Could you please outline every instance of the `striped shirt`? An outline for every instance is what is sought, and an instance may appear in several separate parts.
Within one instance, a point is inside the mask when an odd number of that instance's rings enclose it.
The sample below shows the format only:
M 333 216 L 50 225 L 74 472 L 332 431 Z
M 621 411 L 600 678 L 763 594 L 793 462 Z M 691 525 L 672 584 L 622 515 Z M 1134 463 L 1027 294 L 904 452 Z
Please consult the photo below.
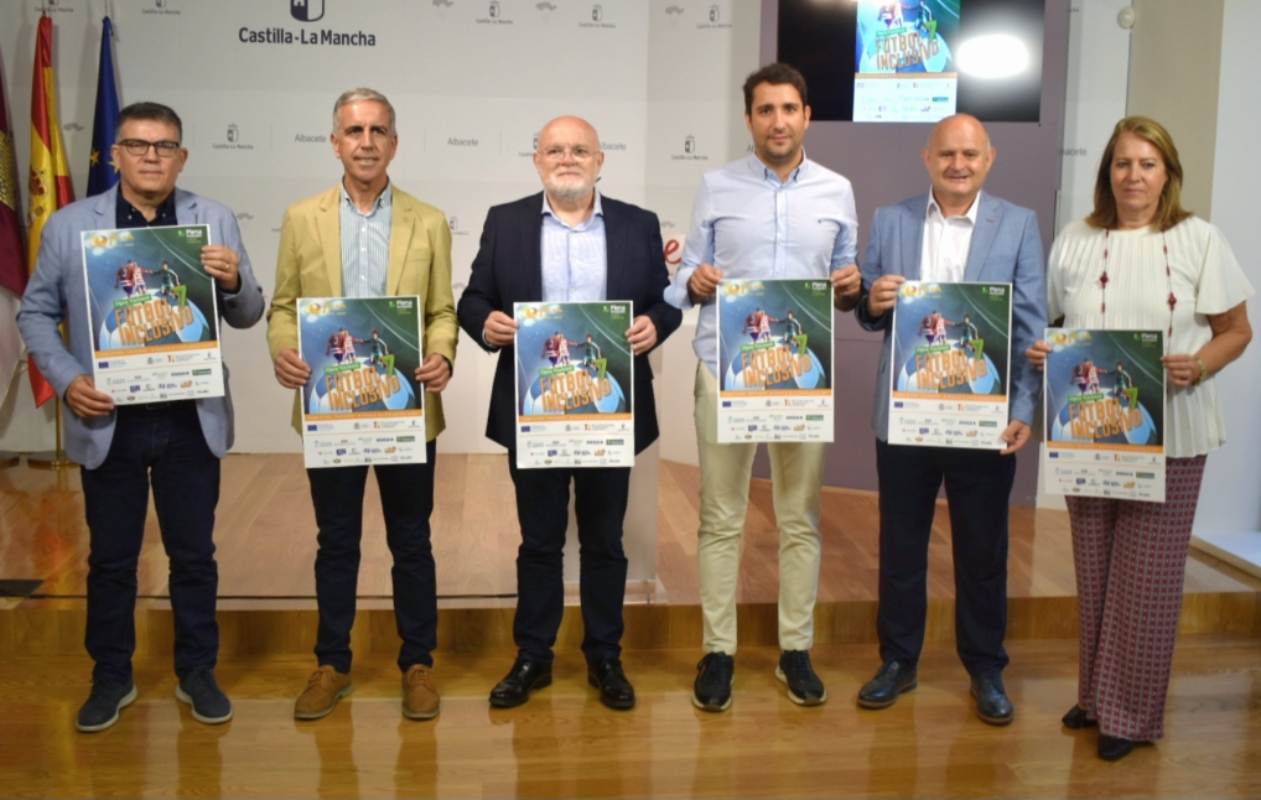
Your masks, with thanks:
M 388 182 L 368 213 L 360 212 L 342 184 L 339 185 L 340 203 L 340 225 L 343 295 L 349 297 L 378 297 L 385 294 L 389 259 L 389 243 L 392 215 L 392 187 Z

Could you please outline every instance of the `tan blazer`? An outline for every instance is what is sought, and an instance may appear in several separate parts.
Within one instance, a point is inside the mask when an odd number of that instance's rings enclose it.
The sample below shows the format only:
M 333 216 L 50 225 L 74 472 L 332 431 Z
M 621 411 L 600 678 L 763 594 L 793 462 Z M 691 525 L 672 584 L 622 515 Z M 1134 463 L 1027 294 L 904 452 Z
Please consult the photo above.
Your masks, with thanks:
M 424 309 L 423 355 L 442 354 L 454 365 L 458 329 L 451 286 L 451 237 L 444 212 L 392 186 L 392 211 L 386 293 L 390 295 L 420 295 Z M 285 348 L 298 349 L 296 301 L 300 297 L 342 296 L 339 187 L 335 187 L 289 206 L 283 219 L 276 269 L 276 285 L 268 315 L 268 342 L 272 357 Z M 433 440 L 445 426 L 440 396 L 426 392 L 427 440 Z M 292 426 L 301 432 L 301 391 L 296 391 Z

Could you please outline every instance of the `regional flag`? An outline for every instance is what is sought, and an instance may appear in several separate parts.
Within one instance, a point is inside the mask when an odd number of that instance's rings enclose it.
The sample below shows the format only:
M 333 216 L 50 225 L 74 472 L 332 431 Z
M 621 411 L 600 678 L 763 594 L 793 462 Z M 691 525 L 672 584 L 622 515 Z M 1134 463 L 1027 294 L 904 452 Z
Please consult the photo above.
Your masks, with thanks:
M 15 370 L 22 359 L 21 344 L 15 321 L 16 310 L 27 281 L 23 236 L 20 220 L 16 162 L 11 129 L 7 116 L 3 81 L 0 75 L 0 407 L 6 403 Z
M 28 226 L 28 274 L 33 272 L 36 267 L 43 228 L 54 212 L 73 201 L 73 193 L 57 110 L 56 85 L 52 59 L 52 43 L 53 27 L 51 18 L 45 15 L 40 18 L 37 30 L 31 102 L 31 146 L 29 183 L 30 203 Z M 34 361 L 28 359 L 30 378 L 36 405 L 40 406 L 55 395 L 54 389 L 38 369 Z
M 3 83 L 0 81 L 0 287 L 8 290 L 18 297 L 23 293 L 27 280 L 27 268 L 25 263 L 23 241 L 18 205 L 17 172 L 12 134 L 7 115 Z
M 91 196 L 106 191 L 118 182 L 118 167 L 112 160 L 112 147 L 114 143 L 119 109 L 112 52 L 113 25 L 108 15 L 103 20 L 93 131 L 88 174 L 87 194 Z

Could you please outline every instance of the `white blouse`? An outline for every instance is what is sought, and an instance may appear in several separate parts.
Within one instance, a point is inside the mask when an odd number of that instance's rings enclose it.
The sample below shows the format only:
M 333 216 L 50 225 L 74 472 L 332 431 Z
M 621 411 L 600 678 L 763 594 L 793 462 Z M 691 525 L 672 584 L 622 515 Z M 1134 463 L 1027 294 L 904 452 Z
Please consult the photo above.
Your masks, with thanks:
M 1108 232 L 1107 291 L 1099 283 L 1104 270 L 1105 231 L 1088 226 L 1084 220 L 1071 223 L 1054 240 L 1048 262 L 1048 320 L 1064 315 L 1064 328 L 1125 329 L 1156 329 L 1166 333 L 1166 353 L 1195 354 L 1213 337 L 1208 316 L 1224 313 L 1255 293 L 1219 228 L 1197 217 L 1190 217 L 1162 234 L 1153 227 Z M 1178 388 L 1167 382 L 1165 452 L 1168 457 L 1183 458 L 1204 454 L 1226 442 L 1213 377 L 1196 386 Z M 1172 316 L 1172 337 L 1168 332 L 1171 320 L 1168 298 L 1171 291 L 1178 298 Z M 1164 247 L 1167 242 L 1170 277 L 1166 277 Z M 1106 296 L 1106 313 L 1100 311 Z

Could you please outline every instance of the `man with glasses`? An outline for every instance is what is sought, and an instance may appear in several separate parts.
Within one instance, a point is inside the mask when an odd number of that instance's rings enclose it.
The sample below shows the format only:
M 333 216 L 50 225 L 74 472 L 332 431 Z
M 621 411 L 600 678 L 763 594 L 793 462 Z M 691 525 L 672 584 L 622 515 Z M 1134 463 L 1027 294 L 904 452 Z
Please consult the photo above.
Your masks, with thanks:
M 550 685 L 554 644 L 564 606 L 562 558 L 568 521 L 569 487 L 574 484 L 580 555 L 580 592 L 585 635 L 582 647 L 588 666 L 588 678 L 607 707 L 631 709 L 636 697 L 619 661 L 623 602 L 627 569 L 621 538 L 629 490 L 629 468 L 516 468 L 514 320 L 511 315 L 514 302 L 631 300 L 637 314 L 625 335 L 634 353 L 635 452 L 644 450 L 658 435 L 648 353 L 681 323 L 681 314 L 661 299 L 668 280 L 658 219 L 654 213 L 604 196 L 594 188 L 605 157 L 594 127 L 580 118 L 565 115 L 549 122 L 540 133 L 533 160 L 545 190 L 489 210 L 469 282 L 457 309 L 462 328 L 489 352 L 500 352 L 492 389 L 486 436 L 507 448 L 522 538 L 517 560 L 518 600 L 513 632 L 519 655 L 506 676 L 491 690 L 490 705 L 507 708 L 525 703 L 531 691 Z
M 423 307 L 423 360 L 411 377 L 423 385 L 428 460 L 422 464 L 378 464 L 374 468 L 391 556 L 395 621 L 402 642 L 397 659 L 402 685 L 402 715 L 411 720 L 429 720 L 439 715 L 440 698 L 432 674 L 437 622 L 435 566 L 430 539 L 437 437 L 445 425 L 440 397 L 451 376 L 458 335 L 451 285 L 450 232 L 445 213 L 394 186 L 387 171 L 399 144 L 395 110 L 384 95 L 367 87 L 344 91 L 334 103 L 330 144 L 344 171 L 336 185 L 291 205 L 282 223 L 273 302 L 268 315 L 268 340 L 277 382 L 295 392 L 292 425 L 301 432 L 301 391 L 312 371 L 298 353 L 298 297 L 371 297 L 418 295 Z M 312 720 L 327 716 L 351 689 L 351 631 L 355 616 L 367 465 L 307 469 L 318 530 L 315 578 L 319 618 L 315 651 L 318 664 L 295 703 L 295 719 Z M 356 338 L 344 327 L 329 340 L 328 352 L 344 364 L 354 361 Z
M 89 537 L 86 648 L 95 663 L 91 693 L 79 712 L 76 727 L 85 733 L 103 730 L 117 722 L 120 709 L 136 699 L 131 660 L 135 644 L 134 617 L 138 562 L 151 483 L 162 538 L 170 563 L 169 587 L 175 625 L 176 697 L 191 705 L 193 718 L 207 724 L 230 720 L 232 705 L 213 678 L 219 644 L 215 614 L 218 577 L 212 535 L 219 492 L 220 460 L 233 442 L 233 422 L 225 368 L 223 397 L 116 407 L 111 395 L 95 388 L 92 375 L 93 339 L 87 312 L 80 233 L 87 230 L 193 224 L 208 224 L 212 243 L 201 249 L 201 267 L 214 280 L 220 316 L 234 328 L 253 326 L 265 310 L 262 292 L 253 275 L 233 212 L 215 201 L 175 188 L 186 159 L 180 117 L 168 106 L 142 101 L 121 110 L 112 155 L 120 176 L 117 187 L 65 207 L 52 216 L 44 231 L 36 270 L 24 296 L 17 322 L 30 352 L 65 404 L 66 452 L 80 465 Z M 64 322 L 69 330 L 68 344 L 57 328 Z

